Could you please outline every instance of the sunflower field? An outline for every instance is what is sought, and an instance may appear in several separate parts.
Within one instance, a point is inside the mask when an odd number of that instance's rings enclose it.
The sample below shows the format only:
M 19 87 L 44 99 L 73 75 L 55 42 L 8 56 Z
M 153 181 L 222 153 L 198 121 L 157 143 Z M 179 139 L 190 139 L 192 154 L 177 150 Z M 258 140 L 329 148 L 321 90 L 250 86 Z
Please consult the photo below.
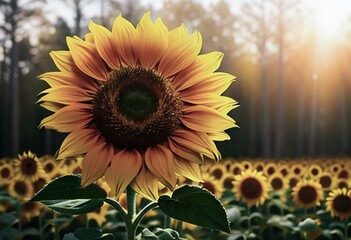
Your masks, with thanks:
M 147 213 L 143 219 L 137 232 L 139 239 L 277 239 L 347 239 L 351 237 L 351 186 L 350 175 L 351 165 L 349 159 L 288 159 L 278 161 L 274 160 L 252 159 L 239 160 L 235 159 L 226 159 L 216 164 L 207 164 L 203 166 L 203 182 L 199 183 L 180 178 L 177 185 L 180 186 L 184 184 L 197 185 L 207 189 L 221 201 L 226 211 L 231 229 L 230 233 L 212 230 L 170 218 L 156 208 Z M 38 158 L 35 154 L 28 152 L 21 155 L 16 159 L 1 159 L 0 174 L 1 191 L 0 200 L 0 235 L 2 239 L 124 239 L 126 234 L 125 226 L 120 214 L 114 209 L 105 204 L 92 212 L 85 214 L 65 214 L 50 210 L 41 203 L 28 201 L 34 194 L 50 181 L 63 175 L 81 173 L 81 158 L 56 161 L 52 156 L 45 156 Z M 147 198 L 137 197 L 137 208 L 141 208 L 150 202 Z M 79 234 L 80 229 L 91 229 L 91 235 L 81 238 Z M 125 192 L 117 199 L 123 207 L 127 208 Z M 96 183 L 108 192 L 110 187 L 101 179 Z M 169 195 L 169 191 L 164 189 L 162 194 Z

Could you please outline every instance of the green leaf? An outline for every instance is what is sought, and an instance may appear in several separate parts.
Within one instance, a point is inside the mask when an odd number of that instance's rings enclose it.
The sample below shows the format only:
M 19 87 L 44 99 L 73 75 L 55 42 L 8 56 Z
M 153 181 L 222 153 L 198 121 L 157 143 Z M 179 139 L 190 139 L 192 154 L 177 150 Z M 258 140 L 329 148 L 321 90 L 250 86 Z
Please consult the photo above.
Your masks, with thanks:
M 302 231 L 309 232 L 317 228 L 318 227 L 313 219 L 309 218 L 306 218 L 306 219 L 298 224 L 298 226 Z
M 0 216 L 0 231 L 1 231 L 10 227 L 18 221 L 18 220 L 13 214 L 5 213 L 1 213 Z
M 214 229 L 230 233 L 229 222 L 225 210 L 218 199 L 211 193 L 207 190 L 197 186 L 193 186 L 185 185 L 173 191 L 172 197 L 166 196 L 161 196 L 158 201 L 159 206 L 162 211 L 167 215 L 178 220 L 188 222 L 200 226 L 212 229 Z
M 141 233 L 141 239 L 144 240 L 176 240 L 180 239 L 178 232 L 175 231 L 175 230 L 168 228 L 165 229 L 157 228 L 152 232 L 148 229 L 146 227 Z
M 66 175 L 57 178 L 52 181 L 46 185 L 37 193 L 33 197 L 30 201 L 56 200 L 65 199 L 103 199 L 107 197 L 107 194 L 104 189 L 95 184 L 90 184 L 89 186 L 83 187 L 80 186 L 81 180 L 81 175 Z
M 82 240 L 91 240 L 100 239 L 98 238 L 102 237 L 102 233 L 99 229 L 85 228 L 78 228 L 74 233 L 74 235 L 77 239 Z
M 74 235 L 73 233 L 67 233 L 69 234 L 65 234 L 63 238 L 63 240 L 78 240 Z
M 83 214 L 88 213 L 100 208 L 103 204 L 104 203 L 102 200 L 94 199 L 74 199 L 72 200 L 52 200 L 42 201 L 42 203 L 46 205 L 49 208 L 55 211 L 66 214 Z

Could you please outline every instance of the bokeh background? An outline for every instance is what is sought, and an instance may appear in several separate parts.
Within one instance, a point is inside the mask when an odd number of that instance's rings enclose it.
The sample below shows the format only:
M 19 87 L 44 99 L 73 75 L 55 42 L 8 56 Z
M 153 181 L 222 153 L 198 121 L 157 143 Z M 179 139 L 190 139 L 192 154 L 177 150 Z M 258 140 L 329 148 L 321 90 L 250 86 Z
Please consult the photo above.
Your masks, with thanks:
M 351 152 L 351 48 L 351 1 L 346 0 L 182 0 L 147 1 L 134 0 L 0 0 L 0 157 L 13 157 L 24 151 L 30 150 L 38 155 L 55 154 L 65 135 L 52 131 L 38 128 L 40 121 L 50 113 L 34 103 L 38 100 L 37 94 L 48 86 L 36 77 L 42 73 L 56 69 L 48 55 L 51 50 L 66 50 L 65 37 L 76 35 L 84 38 L 90 19 L 110 29 L 114 18 L 120 14 L 136 24 L 144 12 L 150 10 L 153 18 L 161 17 L 170 30 L 183 22 L 190 31 L 199 30 L 203 37 L 203 53 L 216 50 L 224 52 L 225 56 L 220 71 L 225 71 L 237 76 L 237 81 L 224 93 L 239 101 L 240 107 L 234 110 L 230 114 L 241 128 L 228 130 L 233 140 L 217 144 L 224 157 L 254 157 L 277 158 L 350 156 Z

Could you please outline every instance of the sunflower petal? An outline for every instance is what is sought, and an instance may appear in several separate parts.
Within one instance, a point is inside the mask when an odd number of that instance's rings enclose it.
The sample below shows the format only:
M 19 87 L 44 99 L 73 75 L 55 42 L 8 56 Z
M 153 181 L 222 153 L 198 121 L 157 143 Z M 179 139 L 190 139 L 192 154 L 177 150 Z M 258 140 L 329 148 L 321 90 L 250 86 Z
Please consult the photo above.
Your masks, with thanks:
M 147 12 L 141 19 L 139 24 L 137 25 L 138 39 L 139 43 L 141 43 L 137 45 L 137 51 L 139 60 L 142 66 L 149 68 L 153 68 L 160 60 L 165 53 L 165 51 L 168 45 L 168 30 L 161 20 L 162 19 L 157 19 L 154 24 L 150 17 L 150 12 Z
M 169 31 L 169 41 L 173 43 L 174 42 L 176 42 L 188 35 L 188 32 L 186 27 L 183 23 L 178 27 Z
M 186 126 L 191 129 L 196 131 L 210 133 L 214 133 L 222 131 L 236 126 L 235 122 L 232 118 L 217 111 L 213 109 L 203 106 L 191 106 L 183 109 L 183 114 L 180 118 L 181 122 Z
M 174 161 L 172 152 L 168 149 L 160 145 L 156 145 L 158 146 L 148 148 L 145 153 L 145 162 L 147 167 L 160 181 L 163 184 L 167 187 L 171 189 L 175 187 L 177 179 L 175 172 Z
M 91 43 L 76 39 L 77 38 L 67 37 L 66 39 L 68 47 L 72 55 L 73 60 L 80 70 L 86 74 L 98 80 L 105 81 L 108 77 L 108 73 L 104 63 L 97 51 L 95 46 Z
M 192 131 L 181 129 L 177 129 L 179 130 L 174 131 L 171 137 L 170 138 L 182 146 L 188 148 L 201 154 L 211 159 L 218 159 L 219 157 L 219 153 L 213 141 L 208 138 L 208 136 L 206 140 L 206 133 L 202 133 L 200 132 L 196 133 Z
M 56 66 L 60 71 L 65 72 L 80 72 L 80 71 L 77 67 L 74 62 L 71 54 L 70 51 L 52 51 L 51 50 L 50 55 L 54 62 Z
M 194 163 L 177 157 L 175 157 L 175 168 L 177 173 L 193 181 L 198 182 L 202 182 L 202 179 L 201 172 L 199 164 Z
M 112 31 L 112 35 L 115 46 L 117 50 L 125 64 L 131 66 L 135 66 L 137 61 L 135 49 L 134 49 L 136 37 L 136 30 L 132 24 L 120 15 L 116 18 L 116 19 L 113 24 Z
M 194 78 L 191 80 L 193 85 L 181 91 L 180 90 L 180 95 L 182 98 L 184 97 L 197 95 L 207 93 L 215 93 L 219 95 L 221 95 L 230 85 L 234 80 L 235 76 L 232 75 L 227 73 L 220 72 L 216 72 L 211 74 L 207 74 L 207 77 L 203 78 Z
M 75 156 L 77 155 L 84 154 L 94 147 L 100 143 L 102 143 L 102 139 L 97 129 L 90 128 L 86 128 L 84 129 L 78 129 L 72 132 L 68 135 L 67 136 L 62 143 L 58 153 L 57 159 L 63 159 L 67 157 Z
M 42 102 L 47 101 L 55 102 L 61 104 L 66 104 L 68 105 L 73 103 L 90 101 L 94 98 L 93 97 L 94 92 L 85 90 L 84 89 L 73 86 L 58 86 L 60 87 L 51 88 L 47 89 L 40 93 L 41 94 L 46 94 L 40 98 L 37 102 L 38 103 Z
M 38 128 L 44 127 L 49 129 L 53 129 L 59 132 L 71 132 L 78 128 L 82 128 L 89 123 L 92 119 L 92 115 L 89 111 L 90 105 L 86 104 L 79 103 L 75 103 L 68 106 L 62 108 L 50 116 L 47 117 L 42 120 Z
M 194 62 L 177 74 L 174 79 L 173 82 L 178 91 L 183 90 L 191 86 L 196 83 L 192 79 L 201 79 L 205 78 L 210 73 L 212 73 L 219 68 L 221 62 L 224 55 L 223 53 L 214 51 L 206 54 L 198 55 Z
M 115 48 L 114 43 L 112 39 L 112 33 L 102 26 L 94 23 L 92 20 L 89 25 L 89 29 L 93 35 L 96 48 L 99 54 L 102 58 L 108 65 L 110 68 L 114 69 L 118 69 L 120 66 L 119 56 Z
M 149 171 L 145 165 L 143 165 L 140 171 L 136 177 L 135 177 L 130 186 L 138 193 L 142 196 L 153 201 L 158 200 L 159 196 L 158 190 L 159 182 L 155 175 L 154 175 Z
M 136 176 L 140 170 L 142 165 L 142 158 L 139 152 L 135 150 L 127 151 L 129 150 L 122 150 L 116 154 L 111 161 L 111 165 L 107 169 L 105 174 L 106 180 L 111 189 L 111 195 L 119 197 L 123 193 L 126 188 L 132 181 Z
M 158 71 L 166 78 L 171 76 L 179 72 L 191 64 L 195 60 L 201 49 L 202 45 L 202 38 L 200 32 L 196 32 L 193 34 L 185 37 L 174 43 L 169 46 L 164 54 L 164 56 L 161 60 L 159 64 Z
M 88 90 L 95 91 L 96 91 L 99 86 L 98 82 L 87 76 L 83 76 L 76 74 L 72 72 L 48 72 L 39 76 L 38 78 L 46 82 L 52 87 L 56 87 L 64 85 L 71 85 Z
M 169 138 L 168 141 L 169 146 L 172 152 L 178 156 L 189 161 L 199 164 L 201 164 L 203 163 L 203 159 L 202 155 L 195 151 L 181 145 L 176 141 L 171 138 Z
M 83 187 L 88 185 L 96 181 L 103 176 L 114 155 L 114 147 L 110 144 L 104 142 L 104 143 L 101 144 L 96 146 L 89 151 L 88 151 L 83 160 L 82 165 L 82 177 L 81 184 Z

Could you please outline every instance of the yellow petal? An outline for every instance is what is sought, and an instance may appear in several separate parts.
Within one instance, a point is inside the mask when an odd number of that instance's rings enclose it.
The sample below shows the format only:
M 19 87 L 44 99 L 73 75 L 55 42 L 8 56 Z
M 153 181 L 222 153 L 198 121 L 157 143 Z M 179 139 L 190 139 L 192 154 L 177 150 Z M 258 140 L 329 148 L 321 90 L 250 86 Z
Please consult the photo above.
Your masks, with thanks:
M 131 186 L 137 193 L 146 198 L 152 201 L 154 201 L 158 200 L 159 196 L 158 189 L 159 182 L 155 175 L 154 175 L 149 171 L 145 165 L 143 165 L 140 171 L 133 181 L 132 180 Z
M 68 51 L 52 51 L 51 50 L 50 55 L 54 62 L 56 66 L 60 71 L 65 72 L 74 72 L 74 70 L 78 70 L 78 69 L 74 62 L 70 52 Z
M 92 91 L 96 91 L 100 85 L 99 85 L 97 81 L 85 75 L 83 77 L 81 74 L 77 74 L 73 72 L 48 72 L 39 76 L 38 78 L 46 82 L 52 87 L 56 87 L 64 85 L 71 85 L 88 90 Z
M 231 74 L 219 72 L 216 72 L 211 74 L 207 74 L 207 76 L 203 78 L 194 78 L 190 81 L 192 81 L 192 86 L 180 91 L 180 96 L 183 97 L 198 95 L 198 94 L 213 93 L 220 95 L 227 89 L 234 80 L 235 76 L 231 75 Z
M 188 35 L 188 32 L 186 27 L 183 23 L 178 27 L 169 31 L 169 42 L 172 43 L 176 42 Z
M 137 26 L 138 40 L 137 51 L 139 60 L 141 65 L 147 68 L 152 68 L 159 62 L 161 58 L 165 53 L 165 51 L 168 45 L 168 30 L 164 24 L 162 23 L 161 19 L 157 19 L 154 24 L 150 17 L 150 12 L 147 12 L 141 19 Z
M 112 33 L 102 26 L 94 23 L 92 20 L 89 25 L 89 29 L 93 35 L 96 48 L 99 54 L 102 58 L 108 65 L 110 68 L 114 69 L 118 69 L 120 66 L 119 56 L 117 52 L 116 48 L 112 39 Z
M 172 152 L 178 156 L 189 161 L 199 164 L 203 163 L 203 160 L 202 155 L 197 152 L 197 150 L 192 150 L 179 144 L 176 140 L 172 140 L 172 138 L 169 138 L 168 141 L 169 146 Z
M 57 112 L 57 111 L 65 106 L 67 105 L 65 105 L 52 102 L 43 102 L 39 104 L 39 105 L 48 110 L 52 112 Z
M 202 45 L 202 38 L 199 32 L 195 32 L 194 34 L 185 37 L 181 39 L 174 43 L 171 43 L 164 54 L 164 56 L 161 60 L 159 64 L 158 71 L 160 74 L 166 78 L 171 76 L 179 72 L 191 64 L 195 60 L 201 49 Z
M 178 91 L 183 90 L 197 83 L 192 80 L 195 79 L 203 79 L 211 73 L 218 69 L 221 63 L 223 57 L 223 53 L 214 51 L 216 52 L 212 52 L 205 54 L 197 56 L 194 62 L 177 74 L 172 82 Z
M 71 37 L 67 37 L 66 39 L 68 47 L 72 55 L 73 60 L 80 70 L 86 74 L 98 80 L 104 81 L 108 79 L 108 73 L 105 64 L 98 53 L 94 44 L 80 40 Z
M 171 189 L 175 187 L 177 179 L 175 172 L 174 161 L 172 152 L 168 149 L 160 145 L 156 145 L 158 146 L 148 148 L 145 153 L 145 162 L 147 167 L 160 181 L 163 184 L 167 187 Z
M 214 141 L 221 141 L 230 140 L 230 137 L 226 132 L 222 131 L 224 132 L 212 133 L 208 134 L 209 138 Z
M 184 147 L 188 148 L 194 151 L 196 151 L 200 154 L 212 159 L 217 158 L 218 158 L 219 154 L 217 148 L 216 148 L 214 143 L 210 139 L 206 139 L 205 136 L 208 136 L 204 133 L 199 133 L 201 132 L 196 133 L 192 131 L 183 129 L 178 129 L 173 132 L 171 137 L 170 138 L 180 145 Z
M 59 132 L 71 132 L 76 129 L 81 128 L 87 125 L 92 119 L 92 114 L 88 111 L 91 111 L 92 106 L 87 104 L 77 103 L 70 105 L 62 108 L 55 113 L 43 119 L 38 127 L 44 127 L 48 129 L 53 129 Z
M 136 30 L 132 24 L 128 21 L 129 20 L 124 19 L 120 14 L 116 19 L 113 24 L 112 31 L 113 40 L 116 47 L 117 51 L 126 65 L 132 66 L 136 65 L 137 60 L 135 46 L 136 34 Z
M 53 88 L 49 88 L 41 92 L 40 94 L 46 94 L 40 98 L 37 102 L 38 103 L 46 101 L 56 102 L 55 103 L 70 105 L 69 104 L 80 102 L 92 101 L 94 95 L 94 91 L 89 91 L 73 86 L 61 86 Z
M 191 106 L 183 109 L 183 114 L 180 118 L 181 122 L 190 129 L 201 132 L 212 133 L 220 132 L 233 127 L 236 127 L 235 122 L 232 118 L 217 111 L 213 109 L 203 106 Z
M 201 172 L 199 164 L 198 164 L 176 157 L 175 160 L 175 164 L 176 172 L 181 175 L 193 181 L 198 182 L 202 182 L 202 179 Z
M 57 159 L 63 159 L 67 157 L 70 157 L 82 154 L 84 154 L 94 147 L 95 146 L 102 143 L 101 141 L 103 140 L 99 133 L 97 129 L 91 128 L 87 128 L 83 129 L 79 129 L 70 133 L 64 140 L 62 143 L 58 153 Z
M 140 170 L 142 165 L 142 158 L 139 152 L 135 150 L 123 150 L 119 152 L 112 158 L 110 166 L 107 169 L 105 174 L 106 180 L 111 189 L 111 195 L 119 197 L 123 193 L 126 188 L 132 181 L 136 176 Z
M 233 99 L 229 97 L 225 96 L 218 96 L 217 94 L 211 93 L 202 93 L 204 94 L 192 95 L 184 96 L 182 97 L 182 101 L 193 104 L 194 105 L 203 105 L 212 108 L 217 109 L 221 108 L 225 106 L 236 106 L 237 102 Z
M 81 184 L 83 187 L 88 185 L 96 181 L 103 176 L 114 155 L 114 147 L 110 144 L 103 142 L 103 143 L 96 146 L 90 150 L 88 151 L 83 160 L 82 165 L 82 177 Z

